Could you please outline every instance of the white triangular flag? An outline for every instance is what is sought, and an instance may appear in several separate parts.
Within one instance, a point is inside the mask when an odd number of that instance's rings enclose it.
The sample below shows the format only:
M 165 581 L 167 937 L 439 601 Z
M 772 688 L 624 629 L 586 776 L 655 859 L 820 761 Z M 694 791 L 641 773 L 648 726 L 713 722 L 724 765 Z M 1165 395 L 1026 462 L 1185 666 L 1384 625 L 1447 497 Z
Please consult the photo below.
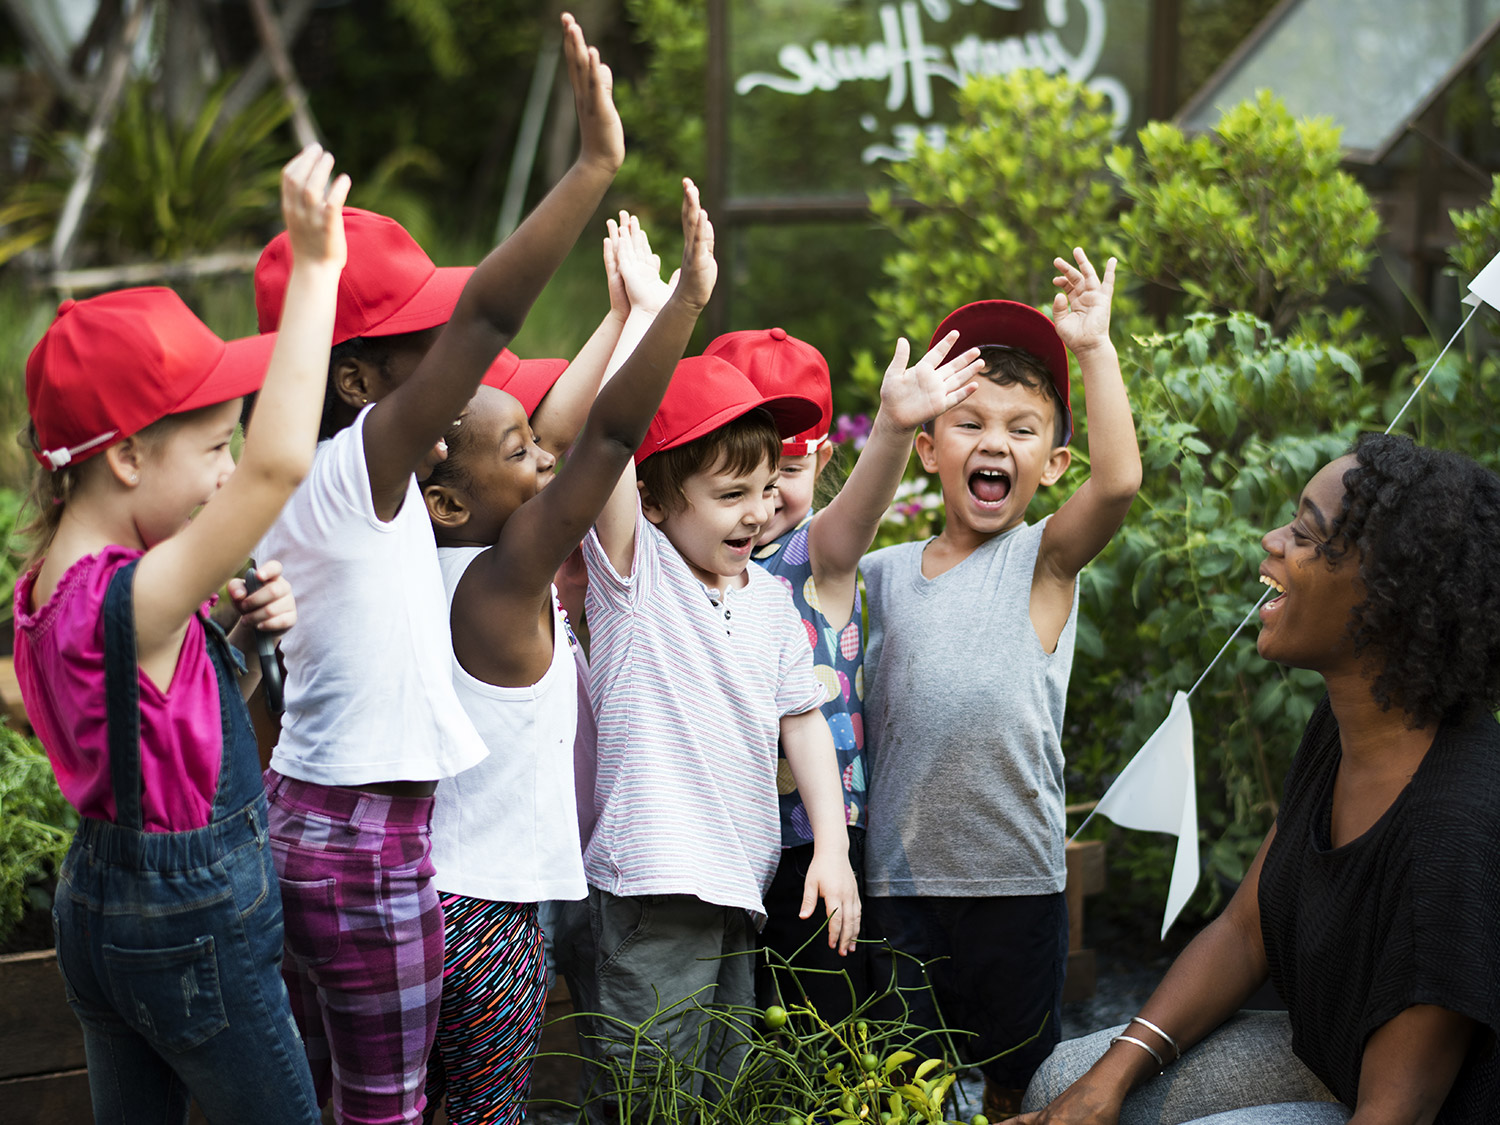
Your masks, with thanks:
M 1469 284 L 1468 289 L 1493 308 L 1500 310 L 1500 254 L 1497 254 Z M 1468 297 L 1464 300 L 1468 304 Z
M 1192 719 L 1187 694 L 1177 691 L 1168 716 L 1123 770 L 1093 810 L 1125 828 L 1177 834 L 1178 841 L 1161 934 L 1163 938 L 1186 904 L 1199 879 L 1199 860 Z

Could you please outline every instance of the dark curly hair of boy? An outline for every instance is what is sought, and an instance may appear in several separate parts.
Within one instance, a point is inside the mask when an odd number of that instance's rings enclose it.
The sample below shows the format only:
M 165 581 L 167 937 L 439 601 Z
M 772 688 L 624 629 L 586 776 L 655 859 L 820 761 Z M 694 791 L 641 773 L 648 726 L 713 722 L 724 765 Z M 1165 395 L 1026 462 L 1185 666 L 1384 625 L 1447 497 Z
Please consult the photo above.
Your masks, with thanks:
M 1324 553 L 1331 563 L 1353 550 L 1367 597 L 1353 609 L 1351 625 L 1356 654 L 1370 649 L 1384 661 L 1371 689 L 1382 708 L 1399 707 L 1413 727 L 1459 718 L 1472 711 L 1500 707 L 1500 477 L 1460 455 L 1426 448 L 1401 435 L 1362 434 L 1352 451 L 1359 463 L 1344 474 L 1345 498 Z

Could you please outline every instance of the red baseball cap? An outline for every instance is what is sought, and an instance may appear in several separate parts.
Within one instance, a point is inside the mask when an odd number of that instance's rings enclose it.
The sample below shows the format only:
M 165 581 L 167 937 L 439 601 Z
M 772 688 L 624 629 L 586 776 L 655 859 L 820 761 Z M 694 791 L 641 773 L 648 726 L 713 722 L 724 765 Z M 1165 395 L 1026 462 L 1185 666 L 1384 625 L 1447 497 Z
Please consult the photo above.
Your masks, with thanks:
M 1073 429 L 1070 401 L 1068 355 L 1052 321 L 1045 314 L 1026 304 L 1007 300 L 984 300 L 964 305 L 948 315 L 935 331 L 929 347 L 933 346 L 951 331 L 958 330 L 959 338 L 950 352 L 950 357 L 972 347 L 995 345 L 1024 350 L 1039 359 L 1050 373 L 1065 410 L 1063 445 L 1072 439 Z
M 521 359 L 508 349 L 502 349 L 482 379 L 482 384 L 507 392 L 519 400 L 528 416 L 532 415 L 569 364 L 568 360 L 559 358 Z
M 802 394 L 763 395 L 739 369 L 720 357 L 705 355 L 683 359 L 677 366 L 660 407 L 649 428 L 645 440 L 634 455 L 637 465 L 655 453 L 686 444 L 754 409 L 763 407 L 771 414 L 783 438 L 806 431 L 815 424 L 821 411 L 818 403 Z
M 707 346 L 703 355 L 720 357 L 739 369 L 761 393 L 770 395 L 793 394 L 811 399 L 819 406 L 820 414 L 816 425 L 783 440 L 783 451 L 785 456 L 800 456 L 814 452 L 828 441 L 832 417 L 831 377 L 827 361 L 815 347 L 790 335 L 781 327 L 765 330 L 744 330 L 721 335 Z
M 438 327 L 448 321 L 473 267 L 438 268 L 397 221 L 359 208 L 345 207 L 343 213 L 348 255 L 338 286 L 336 314 L 332 341 L 335 345 L 356 337 L 395 335 Z M 289 236 L 284 230 L 268 244 L 256 265 L 254 281 L 259 330 L 263 333 L 275 330 L 279 323 L 292 263 Z
M 201 322 L 172 290 L 156 287 L 114 291 L 84 301 L 64 300 L 54 321 L 31 352 L 26 365 L 26 395 L 37 444 L 34 456 L 51 471 L 85 459 L 167 416 L 225 402 L 260 389 L 276 338 L 274 333 L 226 343 Z

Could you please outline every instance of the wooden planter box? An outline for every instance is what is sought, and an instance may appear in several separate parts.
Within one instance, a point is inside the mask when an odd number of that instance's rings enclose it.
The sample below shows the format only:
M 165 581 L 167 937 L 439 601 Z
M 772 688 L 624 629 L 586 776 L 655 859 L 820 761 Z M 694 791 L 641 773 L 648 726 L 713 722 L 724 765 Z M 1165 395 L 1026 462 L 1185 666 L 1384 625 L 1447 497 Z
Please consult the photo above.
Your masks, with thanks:
M 92 1116 L 81 1029 L 68 1005 L 52 949 L 0 956 L 0 1105 L 5 1106 L 5 1119 L 13 1124 L 91 1122 Z

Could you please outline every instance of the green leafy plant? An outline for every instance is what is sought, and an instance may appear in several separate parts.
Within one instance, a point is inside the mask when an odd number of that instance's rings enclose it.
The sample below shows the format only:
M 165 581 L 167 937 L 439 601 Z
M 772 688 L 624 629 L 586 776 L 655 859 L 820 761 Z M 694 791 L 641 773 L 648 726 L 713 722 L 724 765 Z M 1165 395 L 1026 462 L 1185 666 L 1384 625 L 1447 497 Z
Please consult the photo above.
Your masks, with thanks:
M 1118 238 L 1112 217 L 1115 189 L 1103 166 L 1113 138 L 1113 119 L 1103 96 L 1066 78 L 1031 70 L 969 80 L 958 95 L 960 120 L 941 149 L 919 140 L 913 159 L 890 166 L 895 190 L 874 193 L 870 201 L 876 218 L 901 244 L 883 263 L 888 282 L 873 294 L 876 322 L 889 340 L 904 334 L 924 339 L 954 307 L 983 297 L 1005 297 L 1033 304 L 1051 301 L 1054 257 L 1082 244 L 1099 263 L 1117 251 Z M 878 373 L 872 361 L 861 368 L 872 391 L 879 387 Z M 923 207 L 911 214 L 899 199 L 903 194 Z
M 1135 206 L 1120 217 L 1120 230 L 1131 244 L 1130 265 L 1137 275 L 1184 291 L 1202 308 L 1249 311 L 1282 332 L 1337 285 L 1359 280 L 1371 264 L 1380 223 L 1366 192 L 1341 166 L 1340 131 L 1325 119 L 1296 120 L 1273 94 L 1265 91 L 1225 112 L 1213 132 L 1189 137 L 1171 123 L 1152 123 L 1139 132 L 1140 151 L 1116 146 L 1107 161 Z
M 210 92 L 196 118 L 179 125 L 154 105 L 154 86 L 143 78 L 127 90 L 98 167 L 96 185 L 84 223 L 82 240 L 93 259 L 116 262 L 142 258 L 170 259 L 232 246 L 256 244 L 276 214 L 279 197 L 279 170 L 287 152 L 274 136 L 290 112 L 279 92 L 270 91 L 233 118 L 226 119 L 221 111 L 231 83 L 224 80 Z M 73 179 L 76 140 L 67 134 L 37 139 L 45 165 L 44 174 L 13 189 L 0 210 L 0 263 L 51 238 Z
M 49 763 L 39 744 L 6 725 L 0 725 L 0 943 L 6 940 L 29 906 L 45 903 L 42 885 L 56 872 L 68 848 L 78 818 L 59 791 Z

